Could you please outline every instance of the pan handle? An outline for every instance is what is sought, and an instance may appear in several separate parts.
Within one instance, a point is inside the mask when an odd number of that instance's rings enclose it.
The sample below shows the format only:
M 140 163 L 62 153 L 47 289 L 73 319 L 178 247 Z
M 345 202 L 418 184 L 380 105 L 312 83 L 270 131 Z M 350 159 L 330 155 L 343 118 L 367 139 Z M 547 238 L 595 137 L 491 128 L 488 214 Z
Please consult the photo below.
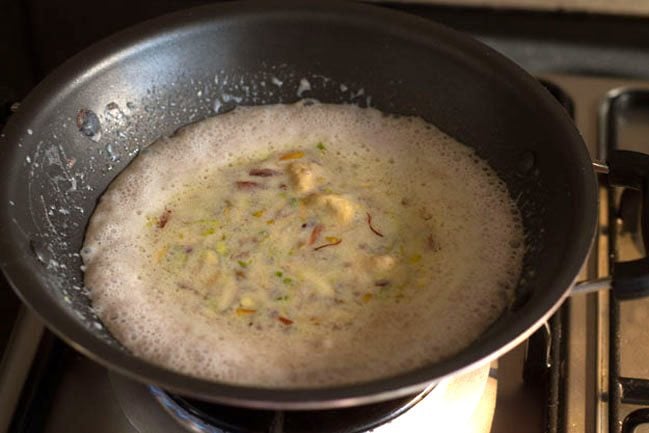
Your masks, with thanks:
M 630 188 L 640 191 L 642 199 L 641 220 L 641 229 L 645 251 L 645 257 L 637 260 L 622 262 L 615 261 L 612 266 L 612 276 L 580 283 L 573 288 L 573 293 L 586 293 L 608 288 L 612 289 L 615 296 L 620 300 L 637 298 L 649 296 L 649 155 L 638 152 L 623 150 L 615 150 L 608 157 L 608 180 L 610 185 Z M 595 170 L 602 172 L 600 164 L 595 164 Z

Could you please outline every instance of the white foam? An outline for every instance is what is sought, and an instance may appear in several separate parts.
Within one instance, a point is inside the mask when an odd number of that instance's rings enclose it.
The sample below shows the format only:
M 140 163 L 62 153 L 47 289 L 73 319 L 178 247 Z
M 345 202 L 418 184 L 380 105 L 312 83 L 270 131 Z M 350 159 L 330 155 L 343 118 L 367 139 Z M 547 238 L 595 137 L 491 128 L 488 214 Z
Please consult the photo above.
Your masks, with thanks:
M 86 266 L 85 280 L 94 305 L 105 326 L 128 348 L 145 359 L 188 374 L 209 379 L 242 384 L 299 387 L 357 382 L 393 374 L 450 356 L 474 341 L 506 308 L 520 273 L 524 247 L 513 248 L 523 240 L 520 218 L 502 180 L 468 148 L 420 119 L 388 117 L 376 110 L 350 106 L 297 104 L 243 108 L 189 126 L 147 148 L 118 176 L 101 199 L 91 219 L 81 256 Z M 290 333 L 280 326 L 258 329 L 207 309 L 203 296 L 181 291 L 150 264 L 155 253 L 146 232 L 147 216 L 159 214 L 188 188 L 220 178 L 225 186 L 214 185 L 215 202 L 230 184 L 218 176 L 272 154 L 323 141 L 330 156 L 356 181 L 371 185 L 374 203 L 391 209 L 396 226 L 406 226 L 423 213 L 426 218 L 412 226 L 432 228 L 439 251 L 422 272 L 428 281 L 399 303 L 353 310 L 357 315 L 348 327 L 314 329 L 296 326 Z M 406 208 L 400 204 L 402 196 L 413 200 Z

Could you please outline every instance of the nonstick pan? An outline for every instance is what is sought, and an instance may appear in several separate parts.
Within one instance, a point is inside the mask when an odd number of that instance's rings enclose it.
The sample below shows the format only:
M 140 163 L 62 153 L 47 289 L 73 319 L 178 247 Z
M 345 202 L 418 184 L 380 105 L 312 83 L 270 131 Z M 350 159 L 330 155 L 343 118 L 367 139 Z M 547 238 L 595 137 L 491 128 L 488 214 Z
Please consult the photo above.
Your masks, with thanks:
M 0 266 L 20 297 L 43 319 L 47 326 L 77 350 L 107 367 L 147 383 L 202 400 L 256 408 L 308 409 L 347 406 L 389 399 L 422 390 L 426 386 L 500 356 L 526 338 L 553 313 L 574 289 L 575 279 L 588 254 L 597 226 L 597 177 L 584 143 L 564 110 L 535 79 L 502 56 L 469 37 L 423 19 L 353 2 L 229 2 L 197 8 L 149 21 L 107 39 L 72 58 L 39 85 L 23 102 L 0 137 L 0 228 Z M 471 147 L 499 173 L 521 209 L 528 247 L 514 303 L 491 328 L 465 350 L 443 361 L 369 382 L 334 387 L 301 389 L 271 389 L 210 382 L 171 371 L 130 355 L 105 329 L 94 314 L 85 291 L 79 253 L 87 222 L 99 196 L 110 182 L 145 145 L 187 124 L 241 105 L 289 103 L 305 98 L 374 107 L 389 113 L 420 116 Z M 609 171 L 609 182 L 643 190 L 645 211 L 643 217 L 645 244 L 649 233 L 647 211 L 649 157 L 639 154 L 617 151 L 598 170 Z M 648 260 L 615 265 L 613 278 L 582 286 L 585 290 L 613 284 L 616 297 L 642 296 L 647 290 Z

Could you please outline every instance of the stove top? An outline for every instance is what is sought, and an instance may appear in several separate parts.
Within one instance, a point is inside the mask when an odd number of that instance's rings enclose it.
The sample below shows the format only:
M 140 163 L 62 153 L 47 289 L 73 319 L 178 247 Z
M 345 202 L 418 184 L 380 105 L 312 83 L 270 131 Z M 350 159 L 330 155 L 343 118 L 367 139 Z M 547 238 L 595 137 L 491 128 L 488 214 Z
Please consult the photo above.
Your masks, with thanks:
M 524 432 L 649 432 L 649 406 L 649 300 L 617 301 L 606 292 L 571 297 L 554 317 L 526 342 L 476 374 L 478 386 L 472 386 L 472 405 L 465 399 L 452 409 L 436 412 L 432 403 L 440 395 L 452 395 L 469 381 L 447 384 L 422 399 L 414 395 L 409 401 L 390 402 L 364 419 L 368 428 L 405 410 L 392 422 L 377 428 L 376 432 L 425 431 L 490 431 L 495 433 Z M 536 74 L 572 114 L 594 160 L 605 160 L 606 153 L 615 148 L 649 151 L 649 20 L 578 14 L 557 14 L 407 5 L 391 5 L 467 31 Z M 33 315 L 22 309 L 4 280 L 0 278 L 0 350 L 5 351 L 0 366 L 0 433 L 78 433 L 155 432 L 178 433 L 189 431 L 178 422 L 178 417 L 207 419 L 214 410 L 126 380 L 79 355 L 47 331 Z M 101 17 L 78 1 L 33 2 L 10 1 L 0 7 L 0 28 L 14 43 L 0 45 L 0 57 L 11 59 L 10 67 L 0 70 L 0 116 L 57 64 L 94 40 L 146 18 L 204 2 L 112 0 Z M 579 279 L 592 279 L 608 275 L 612 253 L 625 261 L 644 255 L 638 229 L 638 197 L 631 191 L 610 190 L 602 186 L 600 214 L 601 233 Z M 307 418 L 313 429 L 283 429 L 289 419 L 286 414 L 269 413 L 260 432 L 325 431 L 325 422 Z M 163 405 L 166 397 L 186 411 L 179 415 Z M 362 431 L 361 424 L 344 424 L 339 431 Z M 212 432 L 207 427 L 193 426 L 194 431 Z M 449 424 L 435 423 L 445 416 Z M 342 415 L 333 413 L 334 424 Z

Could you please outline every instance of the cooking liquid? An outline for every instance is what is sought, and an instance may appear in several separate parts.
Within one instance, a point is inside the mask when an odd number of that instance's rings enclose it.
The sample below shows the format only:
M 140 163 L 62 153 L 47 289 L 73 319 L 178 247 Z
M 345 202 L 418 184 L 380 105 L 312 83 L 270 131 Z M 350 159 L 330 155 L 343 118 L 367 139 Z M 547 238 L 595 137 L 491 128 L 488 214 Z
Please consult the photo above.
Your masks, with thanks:
M 118 340 L 139 357 L 188 374 L 213 380 L 268 387 L 300 387 L 352 383 L 391 375 L 453 355 L 473 341 L 508 307 L 521 271 L 524 243 L 519 213 L 503 182 L 472 150 L 418 118 L 387 116 L 377 110 L 345 105 L 292 105 L 245 107 L 193 124 L 145 149 L 115 180 L 102 198 L 91 219 L 82 253 L 86 268 L 85 281 L 99 317 Z

